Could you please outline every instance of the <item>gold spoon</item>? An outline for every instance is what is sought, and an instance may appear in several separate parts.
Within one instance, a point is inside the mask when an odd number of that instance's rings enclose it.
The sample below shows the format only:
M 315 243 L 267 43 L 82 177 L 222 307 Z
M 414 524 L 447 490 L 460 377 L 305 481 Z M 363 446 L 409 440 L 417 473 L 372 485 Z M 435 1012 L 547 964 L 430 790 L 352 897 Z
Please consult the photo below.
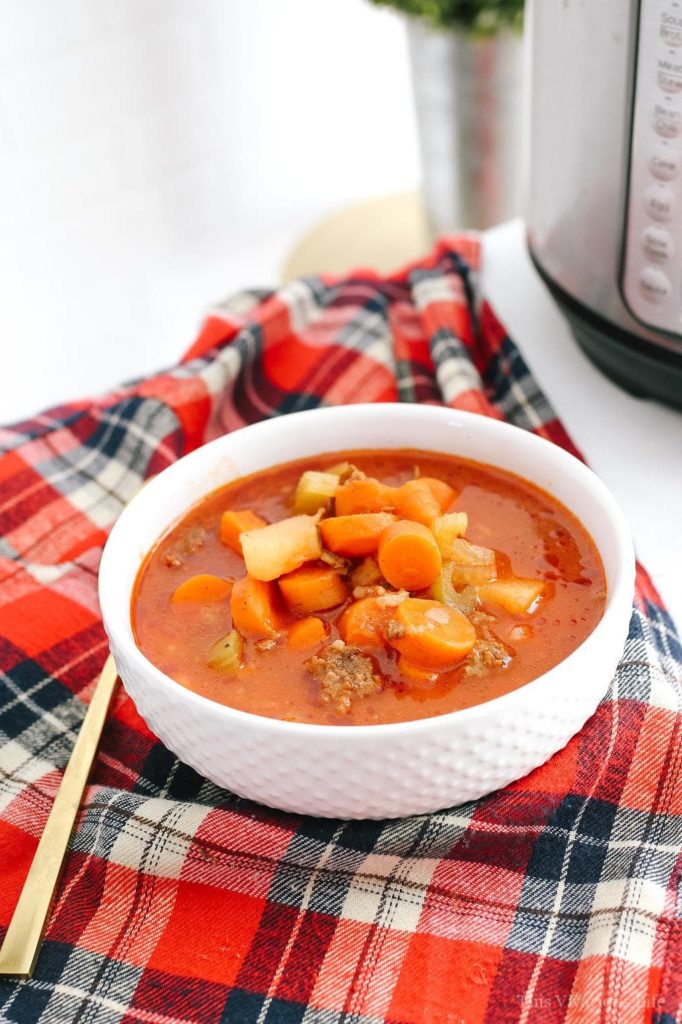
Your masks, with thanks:
M 9 976 L 21 979 L 30 978 L 35 966 L 53 899 L 82 798 L 95 757 L 118 677 L 113 657 L 109 655 L 97 683 L 32 862 L 0 951 L 0 976 Z

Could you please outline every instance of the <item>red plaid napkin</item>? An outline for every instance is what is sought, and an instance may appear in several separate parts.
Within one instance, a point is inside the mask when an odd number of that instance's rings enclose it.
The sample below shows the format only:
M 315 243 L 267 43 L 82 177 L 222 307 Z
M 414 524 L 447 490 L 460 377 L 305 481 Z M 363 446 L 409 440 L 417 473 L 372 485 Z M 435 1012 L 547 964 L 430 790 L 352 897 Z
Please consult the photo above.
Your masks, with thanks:
M 611 690 L 580 734 L 545 765 L 496 795 L 437 814 L 387 822 L 343 822 L 296 817 L 248 803 L 202 779 L 157 742 L 122 691 L 107 725 L 33 981 L 0 984 L 1 1022 L 202 1024 L 432 1024 L 680 1021 L 682 993 L 681 847 L 682 835 L 682 651 L 675 629 L 641 569 L 629 639 Z M 209 438 L 257 419 L 324 404 L 366 401 L 440 402 L 501 417 L 571 448 L 570 442 L 519 354 L 477 289 L 479 246 L 474 239 L 458 239 L 392 278 L 363 272 L 339 281 L 315 276 L 278 291 L 245 294 L 214 311 L 182 366 L 98 400 L 66 406 L 0 432 L 0 776 L 0 936 L 4 933 L 107 649 L 97 607 L 96 570 L 108 529 L 143 479 Z

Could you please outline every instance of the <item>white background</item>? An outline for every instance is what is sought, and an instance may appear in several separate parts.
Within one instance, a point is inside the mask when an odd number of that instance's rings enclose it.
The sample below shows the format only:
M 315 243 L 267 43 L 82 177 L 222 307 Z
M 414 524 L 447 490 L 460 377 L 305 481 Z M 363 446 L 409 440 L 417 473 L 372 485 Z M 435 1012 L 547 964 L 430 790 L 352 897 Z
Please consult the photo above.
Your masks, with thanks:
M 206 307 L 240 286 L 276 284 L 286 253 L 319 218 L 354 201 L 414 187 L 419 175 L 404 26 L 393 14 L 355 0 L 0 0 L 0 422 L 12 421 L 58 401 L 108 389 L 121 381 L 173 363 L 192 340 Z M 529 264 L 519 223 L 492 233 L 487 241 L 487 286 L 494 302 L 580 447 L 626 509 L 639 552 L 678 619 L 682 622 L 682 475 L 682 418 L 654 403 L 635 401 L 597 373 L 574 345 L 566 325 Z
M 3 362 L 0 378 L 0 423 L 15 419 L 55 401 L 109 388 L 118 381 L 174 362 L 191 341 L 206 306 L 241 286 L 275 284 L 288 248 L 322 215 L 355 199 L 409 188 L 417 182 L 417 149 L 403 25 L 394 14 L 357 0 L 0 0 L 0 334 Z

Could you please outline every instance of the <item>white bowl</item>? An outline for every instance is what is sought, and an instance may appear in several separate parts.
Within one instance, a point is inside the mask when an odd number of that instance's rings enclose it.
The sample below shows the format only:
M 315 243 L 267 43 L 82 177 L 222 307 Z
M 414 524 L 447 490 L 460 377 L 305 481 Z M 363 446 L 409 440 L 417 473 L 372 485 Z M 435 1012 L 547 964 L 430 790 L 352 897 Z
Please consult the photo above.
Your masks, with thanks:
M 122 513 L 106 545 L 100 569 L 100 602 L 106 630 L 123 683 L 149 727 L 180 759 L 217 784 L 259 802 L 293 812 L 344 818 L 386 818 L 433 811 L 478 798 L 525 775 L 565 745 L 594 711 L 614 673 L 626 639 L 634 587 L 634 554 L 625 518 L 609 491 L 587 467 L 558 447 L 523 430 L 481 416 L 435 407 L 383 404 L 331 408 L 270 419 L 215 440 L 170 466 L 139 493 Z M 589 531 L 602 557 L 608 590 L 605 614 L 591 635 L 565 661 L 521 688 L 483 704 L 435 717 L 410 722 L 367 726 L 331 726 L 286 722 L 246 713 L 210 701 L 177 684 L 148 661 L 134 643 L 130 613 L 131 592 L 140 563 L 157 538 L 194 503 L 219 486 L 244 475 L 300 457 L 357 448 L 415 448 L 462 456 L 509 470 L 550 492 L 572 511 Z

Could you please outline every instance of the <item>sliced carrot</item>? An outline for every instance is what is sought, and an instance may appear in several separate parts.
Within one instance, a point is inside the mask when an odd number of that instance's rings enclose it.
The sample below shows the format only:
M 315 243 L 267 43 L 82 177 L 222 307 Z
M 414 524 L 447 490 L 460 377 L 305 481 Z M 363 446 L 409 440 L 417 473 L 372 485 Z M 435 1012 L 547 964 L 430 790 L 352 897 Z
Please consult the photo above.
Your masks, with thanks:
M 384 629 L 396 610 L 396 606 L 386 604 L 377 597 L 368 597 L 356 601 L 347 608 L 338 619 L 337 624 L 341 636 L 347 644 L 362 647 L 384 646 Z
M 467 656 L 474 646 L 476 635 L 473 625 L 463 614 L 438 602 L 423 599 L 406 598 L 395 610 L 387 636 L 388 642 L 410 662 L 421 667 L 433 670 L 450 668 Z
M 230 606 L 234 627 L 241 632 L 266 637 L 273 636 L 282 626 L 277 600 L 277 594 L 274 584 L 254 579 L 247 575 L 235 583 L 232 589 Z
M 289 628 L 287 642 L 288 646 L 292 648 L 298 649 L 316 646 L 322 643 L 326 636 L 326 630 L 324 622 L 320 618 L 313 616 L 308 616 L 298 620 Z
M 454 501 L 457 496 L 457 491 L 447 483 L 436 478 L 426 477 L 420 477 L 419 480 L 422 484 L 427 486 L 440 506 L 440 511 L 444 513 Z
M 396 517 L 388 513 L 379 512 L 375 513 L 344 515 L 322 520 L 319 524 L 319 529 L 325 547 L 337 554 L 353 557 L 361 557 L 372 553 L 377 550 L 379 538 L 385 529 L 395 522 Z
M 238 555 L 242 555 L 242 550 L 240 538 L 241 534 L 250 530 L 262 528 L 267 525 L 266 521 L 256 514 L 249 510 L 228 510 L 222 514 L 220 525 L 220 539 L 223 544 L 235 551 Z
M 397 663 L 399 672 L 409 682 L 423 685 L 435 683 L 439 674 L 431 669 L 424 668 L 409 661 L 404 655 L 400 654 Z
M 189 578 L 179 585 L 173 593 L 171 599 L 174 604 L 182 603 L 207 602 L 214 602 L 226 599 L 232 590 L 232 585 L 229 581 L 211 574 L 198 574 Z
M 343 603 L 348 598 L 348 589 L 344 581 L 331 566 L 306 565 L 279 578 L 278 585 L 286 603 L 290 609 L 300 613 L 319 611 L 335 607 Z
M 353 514 L 389 511 L 395 507 L 397 488 L 386 485 L 373 478 L 349 481 L 338 488 L 335 495 L 335 508 L 337 516 L 344 516 Z
M 382 535 L 379 543 L 378 556 L 378 563 L 384 578 L 395 588 L 408 590 L 421 590 L 431 585 L 442 570 L 442 560 L 436 540 L 429 529 L 421 523 L 401 520 L 388 527 Z
M 397 491 L 396 510 L 398 515 L 402 518 L 428 525 L 442 512 L 441 506 L 434 494 L 427 480 L 420 478 L 409 481 L 401 486 Z

